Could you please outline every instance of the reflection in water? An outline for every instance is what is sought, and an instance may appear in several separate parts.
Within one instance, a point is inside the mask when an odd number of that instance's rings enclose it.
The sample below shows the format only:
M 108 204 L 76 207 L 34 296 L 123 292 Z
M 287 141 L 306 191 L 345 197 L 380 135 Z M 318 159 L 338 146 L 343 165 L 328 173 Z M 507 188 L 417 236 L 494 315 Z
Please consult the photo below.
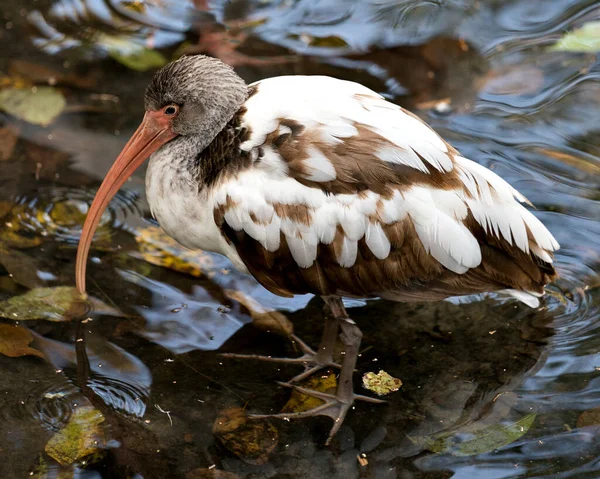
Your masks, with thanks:
M 235 47 L 237 69 L 249 81 L 280 74 L 327 74 L 361 82 L 420 114 L 463 154 L 493 169 L 526 195 L 562 246 L 557 259 L 560 276 L 540 310 L 486 296 L 430 304 L 352 303 L 351 314 L 366 334 L 357 374 L 382 369 L 404 382 L 386 406 L 357 405 L 331 450 L 320 447 L 329 423 L 319 420 L 278 424 L 280 443 L 265 465 L 250 465 L 222 449 L 211 434 L 212 421 L 223 408 L 242 405 L 252 411 L 279 411 L 290 393 L 273 383 L 295 371 L 279 370 L 281 366 L 221 358 L 215 350 L 284 356 L 296 353 L 288 340 L 252 327 L 246 309 L 225 292 L 238 289 L 265 306 L 285 312 L 302 338 L 315 345 L 324 320 L 321 300 L 307 296 L 291 299 L 276 298 L 217 256 L 199 280 L 148 264 L 130 252 L 137 247 L 131 234 L 148 223 L 140 214 L 146 206 L 124 189 L 105 218 L 90 269 L 91 293 L 130 314 L 117 319 L 96 314 L 86 324 L 30 323 L 36 347 L 49 359 L 1 357 L 0 449 L 9 460 L 0 464 L 0 477 L 26 477 L 52 434 L 66 424 L 76 405 L 92 405 L 105 415 L 110 447 L 103 461 L 87 470 L 96 477 L 181 477 L 193 470 L 212 466 L 245 477 L 406 477 L 501 478 L 526 476 L 598 477 L 598 421 L 577 421 L 583 411 L 593 414 L 599 403 L 600 245 L 600 129 L 600 64 L 597 56 L 548 51 L 559 35 L 597 16 L 595 0 L 526 1 L 315 1 L 303 0 L 183 1 L 49 0 L 45 2 L 12 2 L 6 14 L 14 25 L 0 36 L 15 45 L 61 72 L 98 69 L 98 79 L 91 86 L 65 82 L 64 89 L 71 102 L 82 87 L 120 100 L 114 111 L 75 110 L 45 130 L 19 124 L 21 138 L 10 161 L 0 163 L 0 251 L 5 264 L 0 269 L 0 297 L 22 293 L 26 287 L 72 283 L 74 246 L 93 188 L 120 148 L 124 136 L 141 115 L 143 90 L 150 74 L 130 73 L 108 60 L 99 66 L 88 61 L 132 44 L 174 50 L 185 38 L 196 51 L 227 55 Z M 494 450 L 464 457 L 430 451 L 431 446 L 414 439 L 452 431 L 459 444 L 475 429 L 517 420 L 536 413 L 531 430 Z M 43 275 L 14 275 L 16 258 L 21 269 L 42 270 Z M 356 456 L 364 452 L 369 465 L 359 466 Z M 260 57 L 279 61 L 243 62 Z M 111 236 L 109 252 L 102 242 Z

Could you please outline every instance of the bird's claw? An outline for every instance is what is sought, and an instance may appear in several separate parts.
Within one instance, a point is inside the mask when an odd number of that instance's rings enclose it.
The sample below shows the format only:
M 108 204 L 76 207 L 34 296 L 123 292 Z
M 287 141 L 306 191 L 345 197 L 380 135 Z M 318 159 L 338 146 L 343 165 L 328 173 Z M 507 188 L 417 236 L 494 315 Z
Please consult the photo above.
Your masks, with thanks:
M 329 445 L 341 426 L 347 413 L 350 409 L 355 401 L 364 401 L 372 403 L 386 403 L 386 401 L 362 395 L 351 393 L 350 397 L 346 398 L 340 398 L 336 395 L 322 392 L 283 382 L 278 382 L 279 386 L 290 387 L 302 394 L 320 399 L 325 403 L 307 411 L 291 413 L 265 414 L 251 414 L 247 416 L 252 419 L 260 419 L 275 418 L 285 420 L 298 419 L 317 416 L 326 416 L 331 418 L 334 422 L 327 439 L 325 445 Z

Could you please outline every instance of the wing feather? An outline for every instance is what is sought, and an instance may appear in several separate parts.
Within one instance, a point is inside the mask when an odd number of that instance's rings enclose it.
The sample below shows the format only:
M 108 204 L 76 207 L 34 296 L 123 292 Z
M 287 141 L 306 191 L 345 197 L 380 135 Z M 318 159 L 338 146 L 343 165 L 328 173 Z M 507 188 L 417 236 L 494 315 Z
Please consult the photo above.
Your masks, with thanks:
M 250 131 L 241 147 L 245 152 L 261 151 L 252 167 L 221 182 L 213 195 L 222 230 L 250 271 L 272 292 L 383 296 L 404 299 L 437 299 L 451 295 L 505 289 L 541 295 L 544 285 L 553 278 L 552 253 L 560 246 L 542 223 L 520 203 L 528 201 L 510 185 L 488 169 L 461 156 L 420 119 L 360 85 L 330 78 L 293 76 L 268 79 L 255 84 L 256 93 L 247 101 L 241 124 Z

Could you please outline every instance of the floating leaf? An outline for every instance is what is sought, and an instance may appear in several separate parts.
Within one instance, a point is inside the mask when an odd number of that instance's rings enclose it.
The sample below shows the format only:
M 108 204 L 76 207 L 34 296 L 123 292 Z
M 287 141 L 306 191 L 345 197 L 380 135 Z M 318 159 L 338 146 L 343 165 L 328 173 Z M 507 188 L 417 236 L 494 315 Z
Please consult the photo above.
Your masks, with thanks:
M 140 49 L 127 54 L 123 54 L 115 50 L 109 51 L 110 56 L 120 63 L 133 70 L 140 71 L 145 71 L 162 67 L 168 62 L 165 56 L 158 52 L 144 47 L 141 47 Z
M 314 47 L 331 48 L 338 48 L 347 47 L 348 45 L 346 41 L 340 37 L 334 36 L 318 37 L 306 34 L 297 35 L 293 34 L 288 37 L 294 39 L 298 39 L 305 43 L 306 45 Z
M 0 161 L 4 161 L 10 159 L 12 155 L 18 139 L 18 135 L 13 128 L 9 127 L 2 127 L 0 130 Z
M 396 391 L 402 386 L 402 380 L 393 377 L 381 369 L 377 374 L 370 372 L 364 373 L 362 380 L 364 388 L 374 392 L 380 396 L 386 395 Z
M 278 444 L 278 431 L 268 420 L 256 419 L 248 419 L 243 408 L 228 408 L 220 411 L 213 425 L 213 433 L 226 448 L 245 462 L 258 465 L 266 463 L 269 455 Z
M 280 412 L 285 413 L 304 412 L 316 408 L 325 402 L 321 399 L 303 394 L 296 390 L 293 390 L 290 398 Z M 304 388 L 326 393 L 335 393 L 337 383 L 335 374 L 329 374 L 326 376 L 322 375 L 318 376 L 314 376 L 301 383 Z
M 567 33 L 555 44 L 549 50 L 556 51 L 583 52 L 590 52 L 594 53 L 600 51 L 600 21 L 595 21 L 584 24 L 582 27 L 576 29 L 571 32 Z
M 213 268 L 213 262 L 211 257 L 202 251 L 188 249 L 180 245 L 172 238 L 167 235 L 161 228 L 152 226 L 138 230 L 135 239 L 139 243 L 141 256 L 144 260 L 152 264 L 174 270 L 181 273 L 196 277 L 200 277 L 208 270 Z
M 10 114 L 18 118 L 34 124 L 45 126 L 51 123 L 64 109 L 66 105 L 66 100 L 60 91 L 52 87 L 44 87 L 20 88 L 7 88 L 0 91 L 0 108 Z
M 123 315 L 118 311 L 93 298 L 84 298 L 72 287 L 60 286 L 58 287 L 36 288 L 20 296 L 16 296 L 0 302 L 0 317 L 15 320 L 37 320 L 41 319 L 58 322 L 65 321 L 88 314 L 92 310 L 97 313 L 118 316 Z
M 489 452 L 512 443 L 527 433 L 535 419 L 536 414 L 528 414 L 515 422 L 498 424 L 477 429 L 470 427 L 425 437 L 421 436 L 408 436 L 410 440 L 434 452 L 451 454 L 457 456 L 469 456 Z
M 236 290 L 225 290 L 225 296 L 236 301 L 243 305 L 249 312 L 253 320 L 253 325 L 262 330 L 268 332 L 272 332 L 287 337 L 293 334 L 294 328 L 290 320 L 283 314 L 277 311 L 267 309 L 255 300 L 244 293 Z
M 29 355 L 44 358 L 44 355 L 39 351 L 33 348 L 29 347 L 29 345 L 33 339 L 33 337 L 29 330 L 21 327 L 7 324 L 0 324 L 0 354 L 10 357 L 19 357 Z
M 106 443 L 103 431 L 100 425 L 104 420 L 103 415 L 95 408 L 88 406 L 83 406 L 74 409 L 70 419 L 66 426 L 55 434 L 48 442 L 45 448 L 45 452 L 63 466 L 66 466 L 92 455 L 98 457 Z

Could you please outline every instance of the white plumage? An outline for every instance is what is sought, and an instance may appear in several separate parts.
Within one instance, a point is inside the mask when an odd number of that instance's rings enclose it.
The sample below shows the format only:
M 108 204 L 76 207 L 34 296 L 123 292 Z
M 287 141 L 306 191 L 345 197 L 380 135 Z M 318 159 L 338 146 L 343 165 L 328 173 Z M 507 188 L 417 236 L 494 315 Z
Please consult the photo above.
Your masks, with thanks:
M 542 223 L 520 204 L 527 200 L 495 173 L 457 154 L 430 128 L 416 117 L 359 84 L 326 77 L 291 76 L 271 78 L 256 83 L 257 92 L 246 101 L 242 124 L 251 134 L 240 147 L 257 159 L 259 148 L 263 157 L 253 167 L 226 178 L 211 189 L 199 212 L 197 191 L 191 191 L 171 201 L 153 201 L 160 179 L 154 174 L 147 184 L 152 209 L 165 229 L 185 245 L 222 252 L 238 265 L 242 263 L 235 249 L 228 244 L 215 224 L 212 213 L 213 209 L 225 208 L 224 222 L 235 231 L 243 231 L 270 252 L 278 251 L 282 234 L 294 259 L 301 268 L 311 267 L 317 259 L 319 244 L 331 245 L 340 227 L 344 235 L 341 249 L 337 253 L 337 261 L 342 268 L 352 267 L 357 259 L 358 242 L 363 239 L 375 258 L 384 259 L 390 254 L 391 246 L 382 226 L 410 220 L 427 253 L 450 271 L 461 274 L 481 265 L 482 255 L 478 241 L 463 221 L 469 212 L 487 233 L 515 245 L 525 253 L 531 252 L 545 262 L 551 263 L 551 254 L 559 245 Z M 398 186 L 390 196 L 369 191 L 358 193 L 334 193 L 304 184 L 301 179 L 324 184 L 337 180 L 344 171 L 344 164 L 335 164 L 330 152 L 362 140 L 365 131 L 374 138 L 364 138 L 365 146 L 374 150 L 364 152 L 383 164 L 407 167 L 427 176 L 435 172 L 460 178 L 460 188 L 448 188 L 430 181 Z M 296 152 L 303 170 L 292 176 L 290 159 L 282 157 L 277 147 L 267 141 L 268 136 L 294 135 L 286 120 L 302 127 L 297 140 L 305 142 L 290 145 L 291 156 Z M 275 204 L 285 206 L 300 206 L 306 209 L 308 223 L 293 216 L 281 218 L 274 209 Z

